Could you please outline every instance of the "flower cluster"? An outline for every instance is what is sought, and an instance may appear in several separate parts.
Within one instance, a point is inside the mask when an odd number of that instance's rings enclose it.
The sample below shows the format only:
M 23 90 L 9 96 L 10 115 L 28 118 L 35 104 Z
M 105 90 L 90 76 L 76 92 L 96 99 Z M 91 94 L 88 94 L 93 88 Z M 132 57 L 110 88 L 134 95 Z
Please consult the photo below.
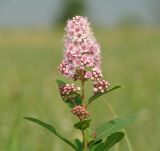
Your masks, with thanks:
M 66 96 L 67 94 L 68 96 L 74 93 L 78 93 L 76 92 L 80 91 L 80 87 L 74 87 L 76 86 L 72 83 L 70 84 L 65 84 L 60 87 L 60 93 L 62 97 Z
M 93 85 L 93 89 L 95 94 L 100 92 L 102 93 L 107 90 L 108 90 L 109 86 L 108 82 L 102 79 L 103 75 L 100 67 L 101 63 L 100 51 L 100 47 L 97 42 L 93 35 L 93 33 L 91 30 L 90 24 L 87 19 L 87 18 L 80 16 L 76 16 L 72 18 L 73 19 L 67 21 L 67 24 L 65 29 L 66 33 L 66 35 L 64 39 L 64 54 L 62 62 L 59 67 L 61 74 L 76 81 L 77 80 L 79 79 L 82 83 L 82 101 L 84 97 L 83 91 L 84 93 L 84 82 L 87 80 L 92 80 L 94 84 Z M 68 83 L 60 88 L 60 93 L 64 100 L 68 96 L 67 100 L 70 97 L 74 99 L 72 94 L 78 93 L 76 92 L 80 90 L 80 88 L 75 88 L 74 84 L 69 85 Z M 85 107 L 80 105 L 77 105 L 71 110 L 73 114 L 74 114 L 81 119 L 84 119 L 89 116 L 89 113 L 87 112 Z
M 100 63 L 101 65 L 100 58 L 100 48 L 94 37 L 90 27 L 90 24 L 87 19 L 81 16 L 77 16 L 75 17 L 74 17 L 70 20 L 68 20 L 67 25 L 65 29 L 67 34 L 64 40 L 64 58 L 61 64 L 60 65 L 59 69 L 62 74 L 70 78 L 73 78 L 78 70 L 83 69 L 81 70 L 85 70 L 87 68 L 92 70 L 92 68 L 94 68 L 100 70 Z
M 100 81 L 95 81 L 94 84 L 94 93 L 98 93 L 99 92 L 103 93 L 104 91 L 108 90 L 109 86 L 109 83 L 107 81 L 103 80 L 98 80 Z
M 102 77 L 102 73 L 100 69 L 94 68 L 93 67 L 92 71 L 88 71 L 86 72 L 84 77 L 87 79 L 90 79 L 95 81 L 99 81 Z
M 89 113 L 87 112 L 85 107 L 80 105 L 78 105 L 74 107 L 71 111 L 71 112 L 82 120 L 88 117 L 89 115 Z

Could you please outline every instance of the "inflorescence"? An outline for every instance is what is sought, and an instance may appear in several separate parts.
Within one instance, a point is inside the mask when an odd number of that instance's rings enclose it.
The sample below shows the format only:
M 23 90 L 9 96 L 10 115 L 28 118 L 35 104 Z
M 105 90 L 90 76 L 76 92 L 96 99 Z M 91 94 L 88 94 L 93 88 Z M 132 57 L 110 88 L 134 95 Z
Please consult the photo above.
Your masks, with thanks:
M 62 62 L 59 67 L 60 72 L 65 76 L 76 81 L 77 80 L 83 81 L 84 82 L 88 80 L 94 81 L 93 82 L 93 90 L 95 94 L 99 92 L 103 92 L 107 91 L 109 87 L 109 83 L 106 81 L 102 79 L 103 75 L 100 67 L 101 65 L 101 57 L 100 53 L 101 53 L 99 44 L 97 42 L 94 36 L 87 18 L 80 16 L 76 16 L 69 20 L 67 21 L 67 25 L 65 29 L 66 32 L 66 36 L 64 38 L 64 56 Z M 60 90 L 61 96 L 64 96 L 69 95 L 72 93 L 77 93 L 80 89 L 80 87 L 75 88 L 74 84 L 68 85 L 70 84 L 65 84 Z M 75 106 L 72 110 L 72 113 L 79 117 L 83 119 L 89 116 L 89 114 L 86 110 L 84 106 L 77 105 L 79 106 Z

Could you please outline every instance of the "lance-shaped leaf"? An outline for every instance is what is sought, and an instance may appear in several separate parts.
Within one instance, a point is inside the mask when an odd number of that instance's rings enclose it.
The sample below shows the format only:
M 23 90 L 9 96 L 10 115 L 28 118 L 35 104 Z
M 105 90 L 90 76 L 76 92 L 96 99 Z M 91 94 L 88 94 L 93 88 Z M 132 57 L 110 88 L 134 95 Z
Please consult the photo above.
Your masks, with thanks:
M 122 88 L 122 86 L 116 86 L 108 90 L 103 92 L 104 93 L 100 92 L 96 93 L 96 94 L 89 98 L 88 102 L 90 103 L 99 97 L 103 95 L 113 91 L 114 90 L 119 89 L 117 88 Z
M 77 147 L 77 151 L 83 151 L 83 144 L 77 137 L 75 140 L 75 143 Z
M 75 105 L 73 101 L 69 99 L 64 100 L 64 102 L 71 108 L 73 108 Z
M 87 120 L 84 120 L 79 122 L 75 124 L 74 123 L 74 127 L 81 130 L 85 130 L 85 129 L 89 128 L 91 120 L 91 119 Z
M 103 139 L 99 140 L 95 142 L 94 140 L 88 144 L 89 150 L 90 151 L 94 151 L 95 148 L 102 143 L 103 143 L 102 140 Z
M 107 137 L 108 138 L 104 141 L 106 142 L 103 142 L 97 146 L 96 147 L 94 150 L 95 151 L 107 151 L 113 146 L 120 141 L 121 141 L 124 136 L 124 133 L 122 132 L 118 132 L 114 133 Z
M 82 105 L 82 99 L 80 94 L 76 94 L 75 99 L 75 101 L 76 105 Z
M 64 102 L 71 108 L 72 108 L 76 105 L 82 105 L 82 102 L 81 95 L 77 93 L 75 95 L 74 93 L 71 97 L 70 95 L 67 99 L 64 99 Z
M 105 147 L 106 146 L 104 151 L 107 151 L 113 146 L 117 143 L 122 140 L 125 134 L 122 132 L 117 132 L 112 134 L 106 139 L 105 143 Z
M 65 138 L 63 137 L 58 133 L 57 133 L 56 129 L 52 126 L 48 124 L 47 124 L 44 122 L 40 120 L 30 117 L 24 117 L 24 119 L 28 120 L 37 124 L 45 128 L 49 131 L 51 132 L 62 140 L 70 146 L 75 150 L 77 151 L 77 149 L 75 145 L 71 142 Z
M 105 147 L 105 143 L 102 142 L 96 146 L 93 146 L 95 147 L 90 150 L 92 151 L 104 151 Z
M 122 119 L 118 118 L 107 122 L 103 124 L 97 128 L 96 129 L 95 131 L 97 136 L 95 140 L 93 141 L 97 141 L 104 138 L 105 136 L 105 138 L 112 134 L 113 133 L 117 132 L 118 131 L 123 129 L 121 128 L 123 128 L 132 122 L 133 122 L 134 118 L 135 120 L 136 115 L 135 114 L 130 116 L 129 116 L 124 119 Z
M 56 82 L 58 85 L 59 86 L 61 86 L 67 83 L 63 82 L 65 81 L 60 80 L 57 79 Z

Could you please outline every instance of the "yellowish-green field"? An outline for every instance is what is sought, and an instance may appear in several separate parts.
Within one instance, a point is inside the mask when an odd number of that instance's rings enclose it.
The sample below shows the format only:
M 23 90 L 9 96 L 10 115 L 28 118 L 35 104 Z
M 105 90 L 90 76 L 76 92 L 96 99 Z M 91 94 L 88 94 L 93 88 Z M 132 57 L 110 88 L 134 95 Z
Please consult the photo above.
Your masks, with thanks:
M 0 34 L 0 151 L 71 151 L 69 147 L 64 144 L 58 139 L 43 129 L 24 120 L 22 116 L 30 116 L 38 118 L 52 124 L 66 137 L 71 138 L 78 136 L 77 131 L 72 128 L 73 122 L 77 120 L 71 115 L 68 107 L 61 101 L 55 81 L 56 78 L 66 79 L 58 73 L 57 67 L 61 61 L 63 46 L 62 40 L 63 34 L 63 30 L 48 32 L 18 31 L 1 31 Z M 102 55 L 102 66 L 104 78 L 108 80 L 112 86 L 122 84 L 126 89 L 118 90 L 102 98 L 100 98 L 90 107 L 90 111 L 93 117 L 93 128 L 107 120 L 114 118 L 107 106 L 106 101 L 110 103 L 119 116 L 125 116 L 133 113 L 138 112 L 138 117 L 133 124 L 126 128 L 129 137 L 134 151 L 160 151 L 160 100 L 160 30 L 156 29 L 149 29 L 119 30 L 103 30 L 95 29 L 96 35 L 98 41 L 101 45 Z M 124 139 L 119 146 L 119 151 L 129 151 Z M 87 89 L 87 97 L 93 93 Z

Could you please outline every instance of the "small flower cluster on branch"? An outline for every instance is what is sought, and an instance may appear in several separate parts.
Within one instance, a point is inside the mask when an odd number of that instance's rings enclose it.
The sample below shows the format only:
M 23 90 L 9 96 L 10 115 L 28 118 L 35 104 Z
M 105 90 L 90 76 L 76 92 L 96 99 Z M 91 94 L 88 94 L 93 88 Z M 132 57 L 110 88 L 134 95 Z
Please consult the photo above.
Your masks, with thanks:
M 100 81 L 95 81 L 94 84 L 94 92 L 96 93 L 101 92 L 102 93 L 106 91 L 106 89 L 107 91 L 109 87 L 109 83 L 107 81 L 103 80 L 98 80 Z
M 78 93 L 76 92 L 80 91 L 81 88 L 79 87 L 74 87 L 76 86 L 72 83 L 70 84 L 65 84 L 60 87 L 60 92 L 61 96 L 70 95 L 74 93 Z
M 74 107 L 71 111 L 72 113 L 78 117 L 79 117 L 80 120 L 82 120 L 88 117 L 89 115 L 89 113 L 87 112 L 85 107 L 80 105 L 78 105 Z

